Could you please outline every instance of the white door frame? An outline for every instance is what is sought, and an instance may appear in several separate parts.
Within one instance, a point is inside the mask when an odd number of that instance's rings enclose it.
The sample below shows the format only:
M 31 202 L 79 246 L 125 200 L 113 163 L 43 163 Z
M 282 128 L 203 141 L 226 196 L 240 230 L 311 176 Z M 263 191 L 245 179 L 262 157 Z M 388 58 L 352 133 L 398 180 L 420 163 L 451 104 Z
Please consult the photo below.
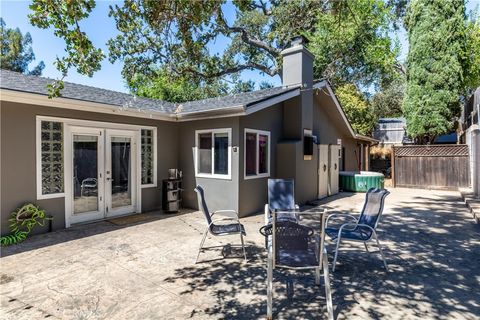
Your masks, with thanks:
M 329 146 L 324 144 L 319 144 L 318 147 L 318 193 L 317 197 L 320 199 L 328 196 L 329 172 Z
M 331 196 L 337 194 L 339 191 L 339 169 L 340 155 L 341 145 L 330 144 L 329 147 L 329 174 L 328 195 Z
M 109 218 L 114 216 L 123 215 L 136 212 L 136 205 L 137 194 L 138 176 L 137 172 L 138 162 L 136 161 L 135 152 L 137 144 L 137 132 L 133 131 L 124 130 L 106 129 L 105 132 L 105 207 L 106 205 L 105 217 Z M 123 137 L 131 139 L 130 155 L 131 167 L 132 168 L 130 177 L 131 181 L 131 205 L 114 209 L 112 206 L 112 183 L 111 174 L 112 169 L 111 146 L 111 137 Z
M 65 227 L 67 228 L 76 223 L 81 223 L 71 219 L 73 215 L 73 145 L 71 128 L 83 127 L 86 130 L 102 130 L 102 137 L 105 137 L 105 130 L 115 129 L 129 132 L 134 134 L 134 143 L 131 151 L 135 153 L 132 159 L 137 164 L 135 170 L 135 188 L 132 193 L 132 201 L 135 197 L 134 211 L 129 213 L 140 213 L 142 208 L 141 185 L 140 179 L 141 175 L 141 129 L 150 127 L 102 122 L 72 119 L 66 119 L 51 117 L 41 117 L 40 120 L 53 120 L 60 119 L 64 124 L 64 157 L 65 181 L 72 180 L 70 183 L 65 183 Z M 88 219 L 88 221 L 92 221 L 111 218 L 104 215 L 101 219 Z M 102 171 L 102 177 L 104 180 L 104 175 Z M 105 161 L 103 161 L 102 166 L 104 165 Z M 105 191 L 102 195 L 104 198 Z M 103 153 L 105 155 L 105 147 Z
M 103 131 L 101 128 L 67 126 L 65 129 L 65 139 L 66 143 L 64 149 L 66 167 L 65 165 L 65 200 L 65 217 L 69 225 L 73 223 L 80 223 L 88 221 L 103 219 L 105 214 L 104 195 L 104 181 L 103 177 L 104 167 L 104 157 L 105 153 Z M 97 180 L 98 210 L 96 211 L 85 212 L 74 215 L 74 168 L 73 163 L 74 159 L 73 152 L 73 135 L 97 136 Z

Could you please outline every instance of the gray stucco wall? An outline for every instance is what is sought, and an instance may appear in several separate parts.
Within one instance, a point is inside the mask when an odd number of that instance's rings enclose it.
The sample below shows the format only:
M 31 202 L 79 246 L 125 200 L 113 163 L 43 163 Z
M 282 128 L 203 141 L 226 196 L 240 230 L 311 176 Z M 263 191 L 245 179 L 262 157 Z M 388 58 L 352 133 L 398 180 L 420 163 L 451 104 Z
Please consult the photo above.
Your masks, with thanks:
M 297 139 L 297 140 L 302 138 L 302 122 L 301 97 L 297 96 L 284 102 L 283 105 L 284 119 L 288 119 L 288 121 L 284 121 L 283 126 L 283 138 L 286 139 Z
M 240 151 L 239 155 L 240 161 L 239 170 L 240 174 L 239 195 L 239 212 L 241 216 L 244 216 L 262 211 L 264 204 L 268 201 L 267 192 L 267 177 L 250 179 L 244 179 L 245 175 L 245 166 L 244 155 L 245 151 L 244 140 L 244 133 L 246 128 L 268 131 L 270 132 L 270 178 L 277 178 L 277 145 L 283 138 L 283 104 L 277 104 L 253 114 L 240 118 L 240 145 Z
M 11 212 L 16 208 L 26 202 L 32 202 L 37 204 L 49 214 L 54 217 L 53 224 L 54 229 L 65 228 L 65 198 L 59 198 L 44 200 L 36 200 L 36 179 L 35 132 L 37 115 L 61 117 L 88 120 L 152 126 L 156 126 L 158 131 L 157 159 L 158 187 L 142 189 L 142 211 L 154 210 L 161 206 L 161 180 L 168 177 L 168 168 L 175 168 L 177 164 L 178 129 L 175 123 L 105 114 L 29 105 L 2 101 L 1 108 L 1 234 L 7 234 L 9 229 L 7 221 Z M 35 232 L 41 232 L 45 230 L 40 228 Z
M 205 188 L 209 210 L 230 209 L 236 210 L 243 216 L 261 211 L 267 200 L 267 178 L 244 180 L 244 128 L 271 131 L 270 158 L 270 178 L 295 178 L 297 203 L 301 204 L 316 198 L 318 185 L 318 155 L 315 151 L 312 160 L 303 160 L 303 144 L 301 139 L 305 115 L 298 109 L 303 100 L 297 97 L 244 117 L 229 117 L 176 123 L 106 114 L 87 112 L 14 103 L 2 102 L 1 109 L 1 185 L 2 235 L 9 231 L 7 221 L 11 211 L 25 202 L 33 202 L 38 204 L 54 217 L 54 229 L 63 228 L 65 224 L 64 208 L 65 204 L 64 198 L 44 200 L 36 200 L 35 133 L 35 121 L 37 115 L 61 117 L 97 121 L 153 126 L 157 126 L 158 140 L 157 150 L 158 164 L 158 188 L 142 188 L 142 211 L 154 210 L 161 206 L 161 180 L 167 178 L 169 168 L 178 168 L 183 171 L 184 207 L 198 208 L 196 195 L 193 189 L 198 183 Z M 194 164 L 195 130 L 229 128 L 232 132 L 231 179 L 204 178 L 195 177 Z M 313 133 L 318 137 L 321 144 L 336 144 L 338 139 L 342 139 L 342 144 L 345 148 L 345 170 L 356 170 L 358 166 L 357 162 L 358 144 L 350 134 L 330 97 L 322 93 L 314 96 L 312 113 Z
M 199 184 L 204 188 L 208 206 L 210 211 L 226 209 L 232 209 L 238 211 L 238 202 L 239 156 L 239 152 L 234 152 L 232 147 L 231 157 L 232 157 L 231 166 L 231 179 L 203 178 L 195 177 L 194 157 L 195 139 L 195 131 L 209 129 L 232 128 L 232 146 L 239 147 L 239 117 L 229 117 L 223 118 L 193 121 L 179 123 L 179 169 L 183 171 L 183 206 L 198 209 L 197 197 L 194 191 L 195 186 Z
M 313 129 L 313 134 L 317 136 L 320 144 L 337 144 L 338 139 L 342 139 L 342 145 L 345 149 L 345 167 L 341 170 L 353 171 L 358 170 L 358 166 L 359 148 L 356 140 L 352 137 L 339 114 L 333 101 L 323 93 L 322 93 L 314 97 L 314 107 L 313 112 L 314 116 Z
M 279 178 L 286 179 L 295 178 L 295 199 L 298 205 L 302 205 L 309 201 L 316 199 L 318 192 L 318 175 L 317 171 L 318 165 L 318 152 L 314 152 L 311 160 L 304 160 L 303 153 L 303 142 L 301 141 L 290 140 L 277 144 L 277 174 Z

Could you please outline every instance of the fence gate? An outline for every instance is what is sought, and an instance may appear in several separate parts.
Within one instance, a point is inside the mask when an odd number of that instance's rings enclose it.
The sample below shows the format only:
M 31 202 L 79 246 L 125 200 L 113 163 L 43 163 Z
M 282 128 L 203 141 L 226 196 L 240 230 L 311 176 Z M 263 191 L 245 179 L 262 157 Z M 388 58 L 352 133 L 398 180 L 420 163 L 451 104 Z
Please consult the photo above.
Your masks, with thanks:
M 470 183 L 469 164 L 469 150 L 467 145 L 416 145 L 414 146 L 402 146 L 394 147 L 392 151 L 392 174 L 394 187 L 428 188 L 429 189 L 456 189 L 459 187 L 468 187 Z

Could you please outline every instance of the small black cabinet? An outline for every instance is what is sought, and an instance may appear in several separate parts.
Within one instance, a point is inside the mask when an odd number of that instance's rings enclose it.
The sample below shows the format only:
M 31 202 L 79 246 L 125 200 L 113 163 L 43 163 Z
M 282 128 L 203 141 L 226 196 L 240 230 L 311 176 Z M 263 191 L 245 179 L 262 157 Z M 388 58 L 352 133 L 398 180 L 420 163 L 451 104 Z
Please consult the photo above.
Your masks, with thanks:
M 182 179 L 167 179 L 163 181 L 162 196 L 162 209 L 166 212 L 177 212 L 181 209 L 182 191 Z

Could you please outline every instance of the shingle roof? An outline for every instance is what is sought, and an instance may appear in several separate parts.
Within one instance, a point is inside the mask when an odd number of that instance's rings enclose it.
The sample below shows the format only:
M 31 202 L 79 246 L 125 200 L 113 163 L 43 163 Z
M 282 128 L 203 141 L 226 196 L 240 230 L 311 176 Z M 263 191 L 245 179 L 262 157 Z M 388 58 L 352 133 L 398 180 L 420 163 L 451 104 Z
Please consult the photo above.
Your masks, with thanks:
M 180 104 L 177 109 L 179 113 L 189 113 L 207 111 L 244 106 L 246 110 L 252 105 L 294 90 L 298 88 L 297 86 L 293 87 L 277 87 L 237 94 L 201 100 L 187 102 Z
M 159 100 L 137 97 L 129 94 L 68 82 L 64 82 L 64 88 L 61 92 L 63 98 L 106 104 L 121 107 L 126 107 L 135 108 L 166 113 L 172 113 L 175 109 L 175 105 L 171 103 Z M 34 93 L 43 95 L 47 95 L 47 85 L 53 82 L 53 79 L 36 76 L 25 75 L 20 73 L 7 70 L 0 70 L 0 88 L 23 92 Z
M 298 86 L 290 87 L 286 88 L 282 87 L 276 87 L 244 93 L 182 103 L 176 104 L 155 99 L 143 98 L 128 94 L 69 82 L 64 82 L 64 88 L 61 92 L 63 98 L 106 104 L 120 107 L 137 108 L 147 111 L 165 113 L 173 115 L 181 115 L 213 111 L 226 110 L 235 107 L 247 109 L 252 105 L 297 89 Z M 36 76 L 27 75 L 7 70 L 0 70 L 0 88 L 5 89 L 38 94 L 47 95 L 47 85 L 53 82 L 53 79 Z

